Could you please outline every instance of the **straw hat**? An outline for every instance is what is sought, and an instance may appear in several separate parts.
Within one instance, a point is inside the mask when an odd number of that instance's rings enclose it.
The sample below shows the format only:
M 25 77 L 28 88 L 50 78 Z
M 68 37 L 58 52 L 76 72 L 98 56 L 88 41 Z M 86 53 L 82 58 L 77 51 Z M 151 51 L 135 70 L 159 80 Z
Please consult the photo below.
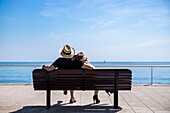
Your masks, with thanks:
M 84 61 L 83 62 L 87 60 L 87 58 L 83 52 L 80 52 L 76 55 L 76 59 L 80 61 Z
M 59 52 L 61 55 L 62 56 L 65 58 L 72 58 L 75 54 L 75 49 L 74 48 L 69 46 L 70 45 L 65 45 L 64 47 L 59 50 Z

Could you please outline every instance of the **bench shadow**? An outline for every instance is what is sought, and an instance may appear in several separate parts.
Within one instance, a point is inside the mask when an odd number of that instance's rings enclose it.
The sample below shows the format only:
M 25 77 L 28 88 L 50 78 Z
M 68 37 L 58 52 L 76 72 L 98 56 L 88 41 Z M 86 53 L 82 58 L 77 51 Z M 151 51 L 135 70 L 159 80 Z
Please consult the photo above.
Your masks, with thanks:
M 108 104 L 97 104 L 99 105 L 90 104 L 81 106 L 77 105 L 73 106 L 69 105 L 69 103 L 65 103 L 61 104 L 62 102 L 63 101 L 58 101 L 58 103 L 53 105 L 53 106 L 50 107 L 50 109 L 46 109 L 45 106 L 24 106 L 23 108 L 13 112 L 9 112 L 12 113 L 61 113 L 59 112 L 64 113 L 93 113 L 91 112 L 96 113 L 115 113 L 121 110 L 121 108 L 119 109 L 114 109 L 113 106 L 105 106 Z

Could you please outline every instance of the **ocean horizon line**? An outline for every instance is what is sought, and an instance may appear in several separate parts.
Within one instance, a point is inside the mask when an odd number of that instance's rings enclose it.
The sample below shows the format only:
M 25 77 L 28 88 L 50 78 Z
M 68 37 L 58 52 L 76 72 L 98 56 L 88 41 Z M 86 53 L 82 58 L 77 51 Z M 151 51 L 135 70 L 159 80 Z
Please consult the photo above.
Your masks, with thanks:
M 103 61 L 97 62 L 92 61 L 88 63 L 95 65 L 93 66 L 98 66 L 102 67 L 101 66 L 105 67 L 110 66 L 170 66 L 170 62 L 107 62 L 105 61 L 101 62 Z M 36 66 L 49 65 L 53 63 L 51 62 L 0 62 L 0 67 L 7 66 L 7 67 L 10 66 L 18 67 L 18 66 L 22 67 L 23 65 L 23 67 L 27 66 L 29 67 L 34 66 L 38 67 Z
M 124 61 L 122 60 L 123 61 L 119 61 L 105 60 L 98 60 L 94 61 L 96 60 L 92 60 L 89 62 L 170 62 L 170 61 Z M 8 62 L 27 62 L 25 63 L 30 62 L 54 62 L 52 61 L 0 61 L 0 63 L 3 62 L 1 63 Z

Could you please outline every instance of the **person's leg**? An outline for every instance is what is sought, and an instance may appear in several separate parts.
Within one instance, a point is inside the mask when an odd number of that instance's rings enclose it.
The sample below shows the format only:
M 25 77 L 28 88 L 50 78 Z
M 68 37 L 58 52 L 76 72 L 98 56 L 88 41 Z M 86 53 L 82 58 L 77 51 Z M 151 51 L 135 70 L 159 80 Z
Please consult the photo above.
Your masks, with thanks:
M 70 103 L 72 103 L 76 102 L 74 95 L 74 90 L 70 90 L 70 97 L 71 95 Z
M 95 90 L 94 93 L 94 95 L 98 95 L 99 90 Z
M 66 95 L 67 95 L 67 90 L 63 90 L 63 94 Z
M 98 98 L 98 94 L 99 90 L 95 90 L 94 93 L 93 100 L 95 104 L 101 103 L 100 102 L 100 100 Z

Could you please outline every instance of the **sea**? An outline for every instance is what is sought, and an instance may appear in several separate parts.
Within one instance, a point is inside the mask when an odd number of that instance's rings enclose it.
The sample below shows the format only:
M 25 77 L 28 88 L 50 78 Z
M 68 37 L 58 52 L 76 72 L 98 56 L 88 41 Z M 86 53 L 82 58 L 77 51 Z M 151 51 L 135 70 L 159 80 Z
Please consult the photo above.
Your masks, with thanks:
M 103 61 L 105 62 L 89 62 L 93 65 L 98 69 L 99 68 L 103 68 L 108 69 L 106 68 L 113 69 L 130 69 L 132 72 L 132 84 L 170 84 L 170 62 L 109 62 Z M 32 84 L 32 71 L 35 69 L 41 68 L 42 65 L 49 65 L 53 62 L 0 62 L 0 84 Z

